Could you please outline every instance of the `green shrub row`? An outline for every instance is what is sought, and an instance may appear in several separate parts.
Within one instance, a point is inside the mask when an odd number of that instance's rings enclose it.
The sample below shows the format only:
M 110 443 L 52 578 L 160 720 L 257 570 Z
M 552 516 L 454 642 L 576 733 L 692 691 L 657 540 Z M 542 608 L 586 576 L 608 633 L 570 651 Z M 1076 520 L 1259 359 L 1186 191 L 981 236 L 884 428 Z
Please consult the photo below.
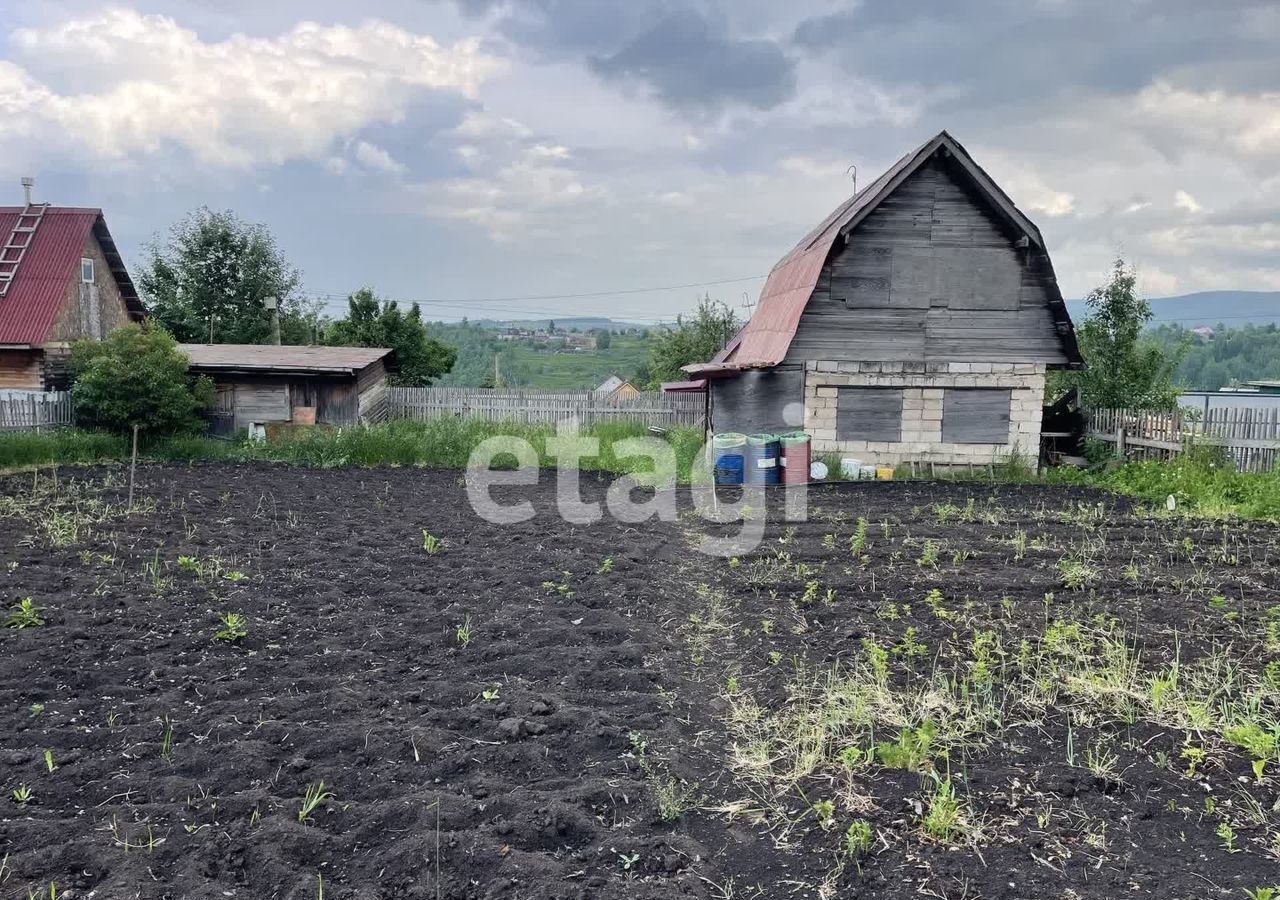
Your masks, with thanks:
M 546 440 L 556 434 L 553 426 L 448 418 L 423 421 L 396 420 L 382 425 L 335 430 L 313 429 L 273 442 L 219 441 L 201 437 L 172 437 L 144 443 L 139 454 L 149 460 L 172 461 L 226 460 L 231 461 L 268 461 L 323 467 L 391 465 L 410 465 L 455 468 L 465 467 L 473 449 L 487 438 L 503 435 L 526 439 L 534 449 L 542 467 L 555 467 L 557 460 L 547 452 Z M 0 434 L 0 467 L 61 463 L 86 463 L 129 458 L 128 439 L 108 433 L 71 429 Z M 582 469 L 623 473 L 647 470 L 650 462 L 642 458 L 618 458 L 613 446 L 622 439 L 654 436 L 645 425 L 629 422 L 599 424 L 582 431 L 600 441 L 600 456 L 581 460 Z M 664 436 L 675 452 L 679 479 L 687 482 L 704 434 L 700 428 L 670 428 Z

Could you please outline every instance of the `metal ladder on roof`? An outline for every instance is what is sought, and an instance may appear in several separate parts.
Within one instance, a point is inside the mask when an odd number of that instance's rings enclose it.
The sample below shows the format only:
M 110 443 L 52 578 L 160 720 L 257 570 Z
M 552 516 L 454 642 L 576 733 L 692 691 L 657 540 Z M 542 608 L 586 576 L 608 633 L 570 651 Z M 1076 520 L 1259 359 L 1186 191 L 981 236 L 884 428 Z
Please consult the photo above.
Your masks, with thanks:
M 0 250 L 0 298 L 5 296 L 29 247 L 48 207 L 47 204 L 28 204 L 18 216 L 14 226 L 5 244 Z

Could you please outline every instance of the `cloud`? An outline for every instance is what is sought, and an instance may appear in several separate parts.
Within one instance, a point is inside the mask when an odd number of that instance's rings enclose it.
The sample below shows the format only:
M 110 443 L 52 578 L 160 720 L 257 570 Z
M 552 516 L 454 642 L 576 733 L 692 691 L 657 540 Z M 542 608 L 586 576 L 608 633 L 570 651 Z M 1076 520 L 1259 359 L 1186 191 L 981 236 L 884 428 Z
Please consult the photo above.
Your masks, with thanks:
M 1199 213 L 1203 208 L 1200 204 L 1193 196 L 1184 190 L 1180 189 L 1175 192 L 1175 206 L 1192 213 Z
M 774 41 L 733 39 L 724 30 L 714 29 L 709 19 L 688 10 L 667 15 L 652 27 L 631 39 L 612 55 L 592 58 L 591 67 L 609 79 L 639 81 L 650 87 L 661 100 L 674 107 L 703 110 L 716 109 L 730 101 L 768 110 L 793 96 L 797 84 L 793 64 Z
M 468 96 L 503 67 L 501 61 L 480 51 L 475 39 L 443 47 L 432 38 L 378 20 L 350 26 L 301 22 L 276 38 L 236 36 L 209 42 L 169 17 L 118 8 L 51 27 L 20 29 L 12 34 L 11 45 L 24 65 L 0 61 L 0 108 L 7 125 L 0 133 L 0 155 L 19 153 L 34 140 L 46 147 L 63 147 L 69 155 L 115 161 L 136 161 L 179 151 L 205 166 L 242 169 L 299 159 L 326 160 L 336 143 L 372 125 L 402 122 L 413 102 L 436 91 Z M 371 168 L 393 168 L 396 162 L 372 144 L 355 144 L 358 161 Z
M 787 54 L 783 42 L 773 36 L 741 33 L 733 21 L 734 5 L 706 0 L 637 0 L 625 4 L 580 0 L 458 0 L 459 7 L 469 14 L 488 17 L 499 35 L 543 59 L 584 59 L 593 73 L 614 84 L 640 86 L 670 108 L 700 114 L 713 113 L 734 105 L 768 109 L 793 97 L 796 87 L 795 61 Z

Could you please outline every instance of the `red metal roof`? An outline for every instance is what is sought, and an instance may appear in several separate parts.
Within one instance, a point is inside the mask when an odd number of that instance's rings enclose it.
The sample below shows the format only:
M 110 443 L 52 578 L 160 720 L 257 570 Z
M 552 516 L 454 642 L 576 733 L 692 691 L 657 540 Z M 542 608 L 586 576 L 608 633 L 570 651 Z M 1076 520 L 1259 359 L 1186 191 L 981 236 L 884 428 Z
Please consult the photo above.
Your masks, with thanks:
M 97 236 L 131 315 L 135 318 L 143 317 L 143 309 L 106 226 L 99 208 L 50 207 L 46 210 L 5 296 L 0 297 L 0 345 L 27 345 L 45 343 L 55 322 L 71 279 L 79 277 L 79 262 L 91 233 Z M 23 207 L 0 207 L 0 243 L 7 241 Z
M 945 130 L 898 160 L 893 166 L 837 208 L 790 251 L 770 272 L 754 315 L 733 340 L 710 362 L 683 366 L 683 370 L 695 377 L 734 373 L 745 369 L 773 367 L 784 360 L 805 308 L 838 237 L 850 231 L 939 148 L 945 147 L 965 166 L 994 203 L 1027 234 L 1029 238 L 1043 249 L 1043 240 L 1036 226 L 1024 217 L 1004 193 Z M 1067 324 L 1068 357 L 1079 358 L 1064 305 L 1058 295 L 1055 306 L 1055 318 Z

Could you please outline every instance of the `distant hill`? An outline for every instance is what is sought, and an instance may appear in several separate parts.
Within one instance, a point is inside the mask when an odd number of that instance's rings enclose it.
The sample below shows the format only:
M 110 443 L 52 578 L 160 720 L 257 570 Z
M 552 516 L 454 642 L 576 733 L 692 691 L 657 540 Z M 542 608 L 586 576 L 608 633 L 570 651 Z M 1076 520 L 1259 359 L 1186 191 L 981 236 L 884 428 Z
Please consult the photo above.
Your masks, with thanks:
M 1155 324 L 1169 323 L 1191 328 L 1201 324 L 1213 326 L 1220 322 L 1228 326 L 1236 326 L 1251 323 L 1259 324 L 1280 323 L 1280 292 L 1242 291 L 1208 291 L 1163 298 L 1150 298 Z M 1067 300 L 1067 306 L 1074 321 L 1080 321 L 1087 313 L 1084 300 Z

